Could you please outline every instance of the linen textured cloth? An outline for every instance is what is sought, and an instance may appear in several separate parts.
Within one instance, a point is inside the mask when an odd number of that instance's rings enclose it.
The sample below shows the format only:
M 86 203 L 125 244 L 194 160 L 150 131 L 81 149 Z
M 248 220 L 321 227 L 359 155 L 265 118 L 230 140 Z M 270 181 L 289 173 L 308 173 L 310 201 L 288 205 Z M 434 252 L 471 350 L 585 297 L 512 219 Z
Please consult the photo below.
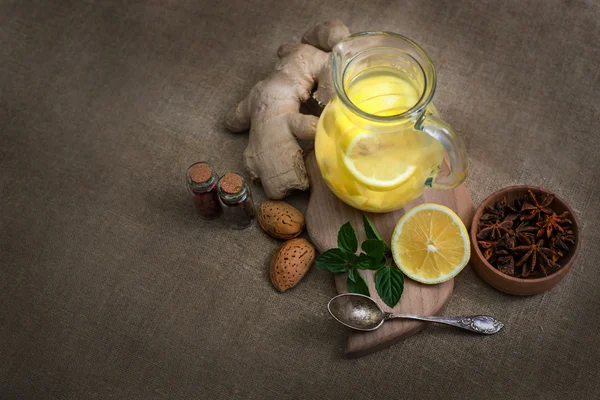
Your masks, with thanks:
M 371 0 L 250 0 L 26 1 L 6 0 L 0 3 L 0 399 L 600 399 L 600 201 L 600 2 L 590 0 L 506 1 Z M 230 170 L 244 173 L 242 155 L 248 136 L 225 131 L 223 114 L 273 69 L 279 44 L 299 41 L 305 29 L 331 17 L 341 17 L 352 31 L 384 30 L 402 33 L 422 45 L 433 59 L 439 75 L 435 103 L 445 120 L 459 132 L 467 147 L 471 169 L 467 183 L 476 205 L 494 190 L 514 184 L 537 184 L 557 193 L 575 209 L 583 228 L 581 254 L 569 276 L 544 295 L 522 298 L 503 294 L 486 285 L 469 266 L 459 276 L 446 315 L 485 313 L 496 316 L 508 325 L 498 336 L 483 337 L 436 325 L 399 344 L 355 361 L 342 357 L 348 331 L 329 317 L 325 304 L 336 293 L 331 275 L 313 267 L 299 286 L 281 295 L 270 284 L 267 265 L 279 242 L 267 236 L 256 224 L 244 231 L 229 230 L 220 220 L 208 222 L 198 218 L 184 182 L 185 169 L 195 161 L 209 161 L 221 175 Z M 288 200 L 304 211 L 309 194 L 301 192 Z M 253 187 L 256 202 L 265 199 L 261 187 Z

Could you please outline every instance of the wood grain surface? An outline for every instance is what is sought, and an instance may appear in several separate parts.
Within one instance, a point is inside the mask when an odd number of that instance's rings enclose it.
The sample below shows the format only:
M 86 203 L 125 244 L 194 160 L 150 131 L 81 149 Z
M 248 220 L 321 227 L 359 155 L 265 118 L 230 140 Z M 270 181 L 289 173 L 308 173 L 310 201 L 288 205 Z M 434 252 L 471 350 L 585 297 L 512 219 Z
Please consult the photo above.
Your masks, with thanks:
M 305 159 L 311 186 L 311 194 L 306 214 L 307 232 L 320 253 L 332 247 L 337 247 L 337 233 L 342 224 L 349 221 L 355 227 L 360 243 L 365 239 L 362 220 L 363 212 L 346 205 L 331 192 L 322 178 L 313 152 Z M 393 309 L 385 305 L 375 290 L 374 271 L 360 271 L 369 286 L 371 295 L 385 311 L 426 315 L 439 315 L 444 309 L 451 297 L 454 285 L 453 279 L 438 285 L 425 285 L 406 278 L 404 291 L 400 301 Z M 397 221 L 406 211 L 419 204 L 429 202 L 445 205 L 455 211 L 469 227 L 474 209 L 471 197 L 464 184 L 454 190 L 446 191 L 427 189 L 422 196 L 404 208 L 393 212 L 379 214 L 366 213 L 388 244 Z M 404 320 L 390 320 L 376 331 L 368 332 L 351 331 L 346 348 L 346 356 L 352 358 L 362 356 L 387 347 L 420 331 L 426 327 L 426 323 Z M 348 293 L 346 282 L 347 274 L 335 274 L 336 287 L 339 293 Z

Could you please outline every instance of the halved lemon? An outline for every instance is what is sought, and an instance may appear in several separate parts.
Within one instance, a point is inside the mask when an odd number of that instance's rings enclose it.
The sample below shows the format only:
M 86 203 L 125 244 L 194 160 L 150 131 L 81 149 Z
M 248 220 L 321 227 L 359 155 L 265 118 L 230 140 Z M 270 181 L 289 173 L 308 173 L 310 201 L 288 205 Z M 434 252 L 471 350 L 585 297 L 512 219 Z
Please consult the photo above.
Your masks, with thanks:
M 344 163 L 351 174 L 360 182 L 374 190 L 388 190 L 399 186 L 412 177 L 416 170 L 415 166 L 406 162 L 406 150 L 397 135 L 390 134 L 386 135 L 367 133 L 362 133 L 354 136 L 346 149 L 343 148 L 345 143 L 342 142 L 343 157 Z
M 414 280 L 427 284 L 435 284 L 444 282 L 456 276 L 468 263 L 470 256 L 470 240 L 466 229 L 462 221 L 453 211 L 448 208 L 437 204 L 425 203 L 413 208 L 402 217 L 397 224 L 392 235 L 391 246 L 393 257 L 396 264 L 405 275 Z

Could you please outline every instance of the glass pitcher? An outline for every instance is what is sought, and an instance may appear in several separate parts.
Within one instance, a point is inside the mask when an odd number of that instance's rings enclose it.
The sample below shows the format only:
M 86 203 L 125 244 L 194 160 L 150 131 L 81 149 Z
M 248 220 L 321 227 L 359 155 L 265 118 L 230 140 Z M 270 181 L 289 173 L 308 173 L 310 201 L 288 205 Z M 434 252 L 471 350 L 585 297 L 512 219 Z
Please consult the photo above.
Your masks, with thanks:
M 411 40 L 398 34 L 383 32 L 364 32 L 352 35 L 338 43 L 332 51 L 332 72 L 336 95 L 325 108 L 319 120 L 315 142 L 316 159 L 325 182 L 340 199 L 355 208 L 370 212 L 387 212 L 404 206 L 420 196 L 425 188 L 451 189 L 461 184 L 467 176 L 467 159 L 463 143 L 450 127 L 438 117 L 438 113 L 431 101 L 436 87 L 436 73 L 431 59 L 421 47 Z

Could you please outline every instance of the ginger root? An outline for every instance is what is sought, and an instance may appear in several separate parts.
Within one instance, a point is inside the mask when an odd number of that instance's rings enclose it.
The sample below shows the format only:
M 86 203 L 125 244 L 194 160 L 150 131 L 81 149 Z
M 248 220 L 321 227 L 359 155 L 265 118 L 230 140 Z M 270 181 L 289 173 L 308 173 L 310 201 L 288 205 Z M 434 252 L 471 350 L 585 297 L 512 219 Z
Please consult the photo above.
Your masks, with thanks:
M 234 132 L 241 132 L 250 129 L 248 145 L 244 152 L 245 165 L 253 181 L 260 181 L 268 198 L 281 199 L 294 190 L 305 190 L 310 187 L 304 163 L 303 152 L 295 138 L 310 140 L 314 139 L 318 117 L 301 114 L 299 110 L 301 103 L 308 100 L 314 87 L 319 84 L 313 96 L 320 104 L 325 104 L 332 98 L 334 91 L 331 75 L 330 51 L 338 41 L 349 35 L 348 28 L 339 20 L 335 19 L 322 23 L 305 33 L 302 40 L 303 44 L 283 44 L 278 51 L 279 62 L 271 75 L 254 86 L 247 97 L 228 113 L 225 119 L 226 128 Z

